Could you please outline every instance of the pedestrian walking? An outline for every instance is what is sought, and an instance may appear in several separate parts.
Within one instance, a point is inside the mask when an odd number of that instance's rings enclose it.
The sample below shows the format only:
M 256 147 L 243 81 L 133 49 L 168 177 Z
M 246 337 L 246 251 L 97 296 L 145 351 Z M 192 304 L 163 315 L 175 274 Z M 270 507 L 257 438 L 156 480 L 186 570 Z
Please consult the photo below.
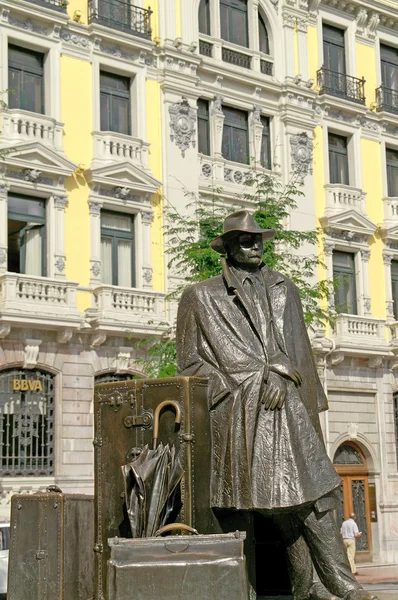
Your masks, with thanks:
M 345 546 L 346 546 L 347 554 L 351 569 L 352 573 L 355 575 L 358 575 L 355 562 L 356 544 L 356 538 L 360 538 L 361 534 L 355 521 L 356 517 L 355 513 L 351 513 L 348 519 L 344 521 L 341 528 L 341 532 Z

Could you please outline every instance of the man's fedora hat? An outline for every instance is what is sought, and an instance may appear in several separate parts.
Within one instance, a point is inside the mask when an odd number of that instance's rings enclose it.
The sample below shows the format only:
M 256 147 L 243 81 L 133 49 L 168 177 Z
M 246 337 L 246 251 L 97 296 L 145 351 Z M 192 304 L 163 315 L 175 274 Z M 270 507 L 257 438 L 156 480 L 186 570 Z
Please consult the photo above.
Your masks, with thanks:
M 276 231 L 272 229 L 261 229 L 256 222 L 251 214 L 246 210 L 240 210 L 229 215 L 225 218 L 223 226 L 223 233 L 210 242 L 210 245 L 212 249 L 221 254 L 225 254 L 226 252 L 224 245 L 224 240 L 229 237 L 232 237 L 232 233 L 240 233 L 261 234 L 262 236 L 263 242 L 272 238 Z

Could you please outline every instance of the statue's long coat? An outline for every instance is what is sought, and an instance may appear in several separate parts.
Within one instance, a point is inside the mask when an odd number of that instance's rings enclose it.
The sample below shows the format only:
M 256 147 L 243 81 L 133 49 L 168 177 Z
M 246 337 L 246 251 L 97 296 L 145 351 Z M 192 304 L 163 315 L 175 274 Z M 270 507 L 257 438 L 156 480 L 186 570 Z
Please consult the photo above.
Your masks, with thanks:
M 209 406 L 211 415 L 213 452 L 212 477 L 212 506 L 222 508 L 279 510 L 313 502 L 335 489 L 340 481 L 325 451 L 319 420 L 319 412 L 327 409 L 327 401 L 316 370 L 297 289 L 290 280 L 262 265 L 261 273 L 268 295 L 274 334 L 279 350 L 288 357 L 291 363 L 301 374 L 302 384 L 298 388 L 289 380 L 285 404 L 281 410 L 265 410 L 261 402 L 264 386 L 269 370 L 267 347 L 264 331 L 259 322 L 260 315 L 227 262 L 223 258 L 223 274 L 191 286 L 184 293 L 180 302 L 177 320 L 177 350 L 178 370 L 180 374 L 209 377 Z M 266 331 L 272 326 L 268 322 Z

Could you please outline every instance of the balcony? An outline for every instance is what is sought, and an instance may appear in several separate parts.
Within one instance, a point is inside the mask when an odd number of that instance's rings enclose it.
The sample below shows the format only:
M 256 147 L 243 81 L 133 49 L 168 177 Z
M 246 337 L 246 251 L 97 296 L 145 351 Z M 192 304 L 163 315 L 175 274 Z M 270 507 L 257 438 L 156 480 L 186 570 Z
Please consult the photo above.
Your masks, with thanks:
M 324 186 L 325 190 L 326 198 L 325 216 L 330 216 L 350 210 L 354 209 L 363 214 L 365 213 L 365 199 L 366 195 L 362 190 L 347 185 L 339 184 L 329 184 Z
M 365 80 L 364 78 L 360 79 L 338 72 L 323 68 L 317 71 L 317 84 L 320 94 L 326 94 L 334 96 L 365 105 L 365 99 L 364 88 Z
M 81 317 L 76 305 L 76 292 L 78 284 L 74 282 L 57 280 L 47 278 L 14 273 L 7 273 L 0 276 L 0 309 L 1 321 L 22 326 L 29 324 L 33 326 L 39 325 L 45 327 L 59 327 L 63 325 L 69 329 L 80 327 Z
M 241 52 L 236 51 L 226 47 L 222 47 L 222 60 L 227 63 L 248 69 L 252 69 L 251 68 L 252 55 Z
M 58 122 L 54 119 L 45 115 L 30 112 L 19 109 L 9 109 L 2 112 L 2 141 L 10 142 L 15 144 L 24 143 L 31 141 L 38 142 L 51 146 L 58 150 L 62 151 L 63 131 L 63 124 Z
M 30 2 L 35 5 L 44 7 L 66 13 L 68 2 L 68 0 L 27 0 Z
M 165 293 L 155 292 L 131 288 L 125 288 L 105 284 L 93 289 L 94 306 L 87 311 L 87 318 L 93 328 L 108 331 L 130 332 L 137 334 L 160 334 L 167 330 L 165 306 Z
M 232 184 L 239 185 L 243 185 L 246 178 L 250 176 L 251 172 L 251 167 L 247 165 L 235 163 L 226 160 L 222 158 L 215 158 L 203 155 L 199 155 L 199 180 L 202 186 L 220 185 L 224 183 L 224 187 Z
M 273 74 L 273 63 L 267 60 L 261 59 L 260 64 L 260 69 L 261 73 L 267 75 L 272 76 Z
M 398 225 L 398 197 L 387 197 L 383 199 L 384 215 L 383 229 L 389 229 Z
M 398 114 L 398 91 L 393 89 L 388 88 L 383 85 L 376 89 L 376 98 L 377 112 L 385 111 L 389 113 Z
M 388 352 L 388 344 L 386 339 L 385 326 L 385 320 L 355 315 L 341 314 L 336 319 L 334 326 L 334 337 L 336 344 L 336 350 L 348 351 L 348 353 L 365 354 L 376 354 Z
M 95 22 L 110 28 L 120 30 L 143 38 L 150 39 L 152 33 L 150 21 L 152 12 L 149 8 L 146 9 L 132 5 L 128 0 L 89 0 L 89 23 Z
M 144 142 L 131 136 L 113 132 L 93 132 L 94 144 L 94 160 L 96 164 L 101 165 L 107 162 L 113 162 L 118 161 L 123 162 L 130 161 L 145 169 L 148 169 L 148 157 L 150 144 Z
M 213 44 L 204 40 L 199 40 L 199 54 L 204 55 L 202 56 L 212 57 L 213 55 Z

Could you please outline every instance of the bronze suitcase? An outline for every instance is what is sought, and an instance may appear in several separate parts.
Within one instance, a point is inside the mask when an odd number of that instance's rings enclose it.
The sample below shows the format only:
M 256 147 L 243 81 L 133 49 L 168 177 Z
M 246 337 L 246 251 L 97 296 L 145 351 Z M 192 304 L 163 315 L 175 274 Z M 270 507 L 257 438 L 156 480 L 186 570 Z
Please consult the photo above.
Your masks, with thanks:
M 68 494 L 55 491 L 48 491 L 44 493 L 13 495 L 11 502 L 11 531 L 9 557 L 8 590 L 7 600 L 92 600 L 94 592 L 94 500 L 92 496 Z
M 174 408 L 165 406 L 160 414 L 158 439 L 165 443 L 173 444 L 180 452 L 185 473 L 182 484 L 182 509 L 176 520 L 194 527 L 201 533 L 221 532 L 210 506 L 211 444 L 210 424 L 207 400 L 207 380 L 193 377 L 177 377 L 164 379 L 138 380 L 101 384 L 95 387 L 95 482 L 96 578 L 95 600 L 105 600 L 107 563 L 110 557 L 108 538 L 118 537 L 129 538 L 131 533 L 124 503 L 124 482 L 121 468 L 146 444 L 151 444 L 153 436 L 153 419 L 157 406 L 166 401 L 177 402 L 181 411 L 181 424 L 176 428 Z
M 108 600 L 174 600 L 178 598 L 189 598 L 193 600 L 248 600 L 249 593 L 243 549 L 243 540 L 245 535 L 238 531 L 236 533 L 211 535 L 158 537 L 144 538 L 131 540 L 118 538 L 109 540 L 111 555 L 108 565 Z

